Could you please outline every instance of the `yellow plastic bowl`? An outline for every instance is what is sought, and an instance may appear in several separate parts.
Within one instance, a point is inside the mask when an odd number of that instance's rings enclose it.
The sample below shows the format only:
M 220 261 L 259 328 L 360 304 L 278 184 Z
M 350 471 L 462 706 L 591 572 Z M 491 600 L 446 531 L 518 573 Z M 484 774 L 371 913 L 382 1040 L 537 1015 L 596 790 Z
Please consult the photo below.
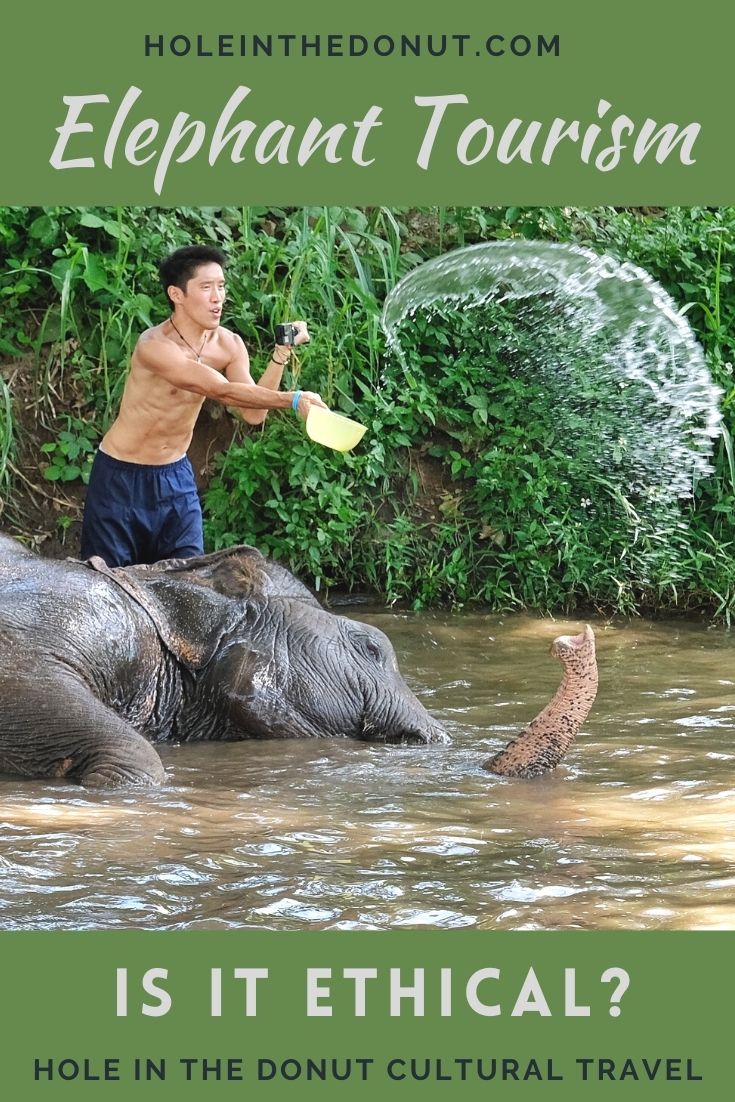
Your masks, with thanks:
M 312 406 L 309 411 L 306 421 L 306 430 L 309 437 L 316 442 L 337 451 L 344 452 L 350 451 L 362 438 L 366 431 L 366 427 L 350 419 L 322 407 Z

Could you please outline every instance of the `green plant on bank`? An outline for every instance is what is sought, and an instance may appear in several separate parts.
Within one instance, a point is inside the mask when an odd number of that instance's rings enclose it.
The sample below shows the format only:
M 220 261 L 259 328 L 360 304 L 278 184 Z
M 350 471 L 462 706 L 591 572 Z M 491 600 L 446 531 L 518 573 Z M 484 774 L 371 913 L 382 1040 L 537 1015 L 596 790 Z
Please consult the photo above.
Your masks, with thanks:
M 10 391 L 4 379 L 0 375 L 0 518 L 2 515 L 4 499 L 11 484 L 11 475 L 10 464 L 14 445 L 13 434 L 14 430 L 13 421 L 12 403 Z
M 94 454 L 97 446 L 97 435 L 92 427 L 72 416 L 66 416 L 66 430 L 61 431 L 55 439 L 42 445 L 40 451 L 49 457 L 49 464 L 43 468 L 44 479 L 54 482 L 69 482 L 79 478 L 86 485 L 89 481 Z
M 627 457 L 621 450 L 606 477 L 600 471 L 598 442 L 615 410 L 613 402 L 596 403 L 592 382 L 585 383 L 584 357 L 589 357 L 588 381 L 594 376 L 595 352 L 585 335 L 574 337 L 568 328 L 560 327 L 552 348 L 557 358 L 553 372 L 542 379 L 530 372 L 541 331 L 549 353 L 554 317 L 547 304 L 543 330 L 532 306 L 526 303 L 499 310 L 493 327 L 479 326 L 475 316 L 448 309 L 412 317 L 402 336 L 413 388 L 432 399 L 420 405 L 425 422 L 418 429 L 425 456 L 450 474 L 455 491 L 436 510 L 466 533 L 461 559 L 471 565 L 466 586 L 457 586 L 468 598 L 506 607 L 566 607 L 595 600 L 630 611 L 640 601 L 654 602 L 672 578 L 666 545 L 653 528 L 642 524 L 624 490 Z M 562 370 L 565 360 L 574 362 L 579 431 L 558 422 L 561 393 L 570 383 Z M 389 385 L 400 387 L 400 372 Z M 591 400 L 584 406 L 586 385 Z
M 212 241 L 230 256 L 225 323 L 241 332 L 251 352 L 256 379 L 271 346 L 274 323 L 296 317 L 308 318 L 314 339 L 284 383 L 320 390 L 331 405 L 366 422 L 370 431 L 356 451 L 344 457 L 315 447 L 293 416 L 271 414 L 264 428 L 240 438 L 221 458 L 205 497 L 206 532 L 210 548 L 248 540 L 321 587 L 370 588 L 388 600 L 420 606 L 478 601 L 495 608 L 599 606 L 626 611 L 647 607 L 707 608 L 727 620 L 735 604 L 733 412 L 735 210 L 697 208 L 635 211 L 606 208 L 457 208 L 406 210 L 340 208 L 55 208 L 0 208 L 0 353 L 23 369 L 23 399 L 0 393 L 0 481 L 6 496 L 22 502 L 23 485 L 8 465 L 14 455 L 37 456 L 43 439 L 53 481 L 82 477 L 94 444 L 116 410 L 132 345 L 141 329 L 166 317 L 167 307 L 157 282 L 156 263 L 171 248 L 194 241 Z M 499 318 L 493 348 L 480 351 L 450 318 L 416 331 L 409 372 L 386 356 L 378 316 L 386 292 L 415 264 L 449 247 L 513 237 L 578 243 L 640 264 L 667 288 L 693 325 L 723 396 L 727 432 L 718 446 L 713 475 L 696 486 L 695 500 L 681 507 L 681 527 L 668 539 L 635 523 L 636 503 L 594 468 L 594 446 L 570 456 L 548 412 L 553 403 L 514 373 L 503 348 L 510 343 Z M 513 335 L 530 341 L 516 318 Z M 585 414 L 595 417 L 592 393 Z

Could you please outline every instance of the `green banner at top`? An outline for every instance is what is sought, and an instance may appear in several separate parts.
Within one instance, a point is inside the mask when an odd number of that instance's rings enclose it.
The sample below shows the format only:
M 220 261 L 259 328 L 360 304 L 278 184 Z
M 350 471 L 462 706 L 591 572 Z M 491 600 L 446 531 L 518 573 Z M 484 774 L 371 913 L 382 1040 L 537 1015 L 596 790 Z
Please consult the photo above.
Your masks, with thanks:
M 729 6 L 699 24 L 695 9 L 620 0 L 612 6 L 543 3 L 536 0 L 487 6 L 468 0 L 442 5 L 377 1 L 360 6 L 285 1 L 276 6 L 235 3 L 158 5 L 132 0 L 119 8 L 80 0 L 43 9 L 15 8 L 3 16 L 5 52 L 1 74 L 3 160 L 0 199 L 3 204 L 112 203 L 169 205 L 325 203 L 454 204 L 732 204 L 735 194 L 729 78 L 734 17 Z

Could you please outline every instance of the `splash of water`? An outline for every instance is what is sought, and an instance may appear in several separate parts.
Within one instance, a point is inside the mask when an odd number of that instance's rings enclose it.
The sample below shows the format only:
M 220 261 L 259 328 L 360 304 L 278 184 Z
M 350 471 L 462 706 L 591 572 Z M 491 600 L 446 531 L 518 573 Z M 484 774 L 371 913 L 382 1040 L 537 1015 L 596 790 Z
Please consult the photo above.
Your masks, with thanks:
M 557 430 L 565 435 L 571 454 L 588 453 L 600 471 L 613 478 L 624 494 L 634 495 L 639 502 L 664 504 L 691 495 L 694 482 L 711 472 L 710 455 L 720 428 L 719 389 L 713 384 L 701 349 L 688 322 L 669 295 L 644 270 L 577 246 L 521 241 L 487 243 L 455 250 L 412 270 L 388 295 L 381 320 L 390 346 L 410 374 L 407 329 L 419 316 L 438 317 L 449 326 L 452 314 L 473 315 L 478 329 L 502 336 L 502 351 L 515 373 L 542 385 L 553 408 Z M 514 342 L 512 329 L 520 323 L 531 330 L 532 340 Z

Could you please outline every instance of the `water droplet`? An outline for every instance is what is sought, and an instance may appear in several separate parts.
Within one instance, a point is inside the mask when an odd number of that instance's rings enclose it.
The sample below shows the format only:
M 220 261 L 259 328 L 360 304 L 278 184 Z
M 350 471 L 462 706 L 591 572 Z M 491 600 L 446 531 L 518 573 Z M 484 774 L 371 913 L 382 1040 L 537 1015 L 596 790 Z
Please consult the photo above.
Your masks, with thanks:
M 452 360 L 451 312 L 472 316 L 475 332 L 494 333 L 494 353 L 511 364 L 510 370 L 543 388 L 553 406 L 556 432 L 564 437 L 571 456 L 588 460 L 597 475 L 610 480 L 611 490 L 626 496 L 631 526 L 675 530 L 680 524 L 676 500 L 691 495 L 694 482 L 711 472 L 712 443 L 720 428 L 719 389 L 713 384 L 702 351 L 689 324 L 667 292 L 642 269 L 576 246 L 514 240 L 482 244 L 449 252 L 411 271 L 389 294 L 381 317 L 389 347 L 407 376 L 419 373 L 406 332 L 421 317 L 440 317 L 450 337 L 445 353 Z M 446 363 L 433 366 L 424 358 L 420 366 L 426 377 L 446 370 Z M 487 386 L 492 393 L 493 361 L 489 356 Z M 519 340 L 518 324 L 526 326 L 525 340 Z

